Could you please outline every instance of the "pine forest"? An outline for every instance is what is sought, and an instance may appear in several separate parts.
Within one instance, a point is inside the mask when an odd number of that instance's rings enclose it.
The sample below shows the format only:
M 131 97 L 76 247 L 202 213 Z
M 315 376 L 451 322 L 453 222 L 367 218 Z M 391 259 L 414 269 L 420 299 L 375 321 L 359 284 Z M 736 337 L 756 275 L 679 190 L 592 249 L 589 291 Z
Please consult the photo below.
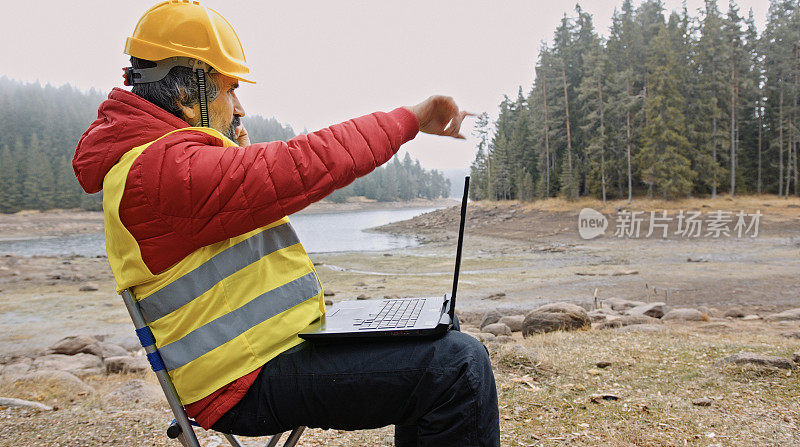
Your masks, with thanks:
M 765 29 L 758 31 L 752 11 L 744 12 L 732 1 L 724 12 L 715 0 L 708 0 L 694 16 L 685 8 L 667 14 L 660 0 L 646 0 L 637 7 L 627 0 L 614 12 L 607 38 L 598 34 L 590 15 L 577 6 L 571 15 L 564 14 L 550 41 L 541 43 L 533 84 L 527 92 L 520 87 L 516 98 L 505 97 L 499 106 L 499 118 L 492 124 L 487 114 L 479 115 L 475 132 L 479 149 L 471 166 L 473 200 L 530 200 L 558 196 L 573 200 L 584 195 L 604 200 L 649 197 L 671 199 L 685 197 L 767 193 L 781 196 L 798 195 L 798 149 L 800 134 L 800 0 L 771 0 Z

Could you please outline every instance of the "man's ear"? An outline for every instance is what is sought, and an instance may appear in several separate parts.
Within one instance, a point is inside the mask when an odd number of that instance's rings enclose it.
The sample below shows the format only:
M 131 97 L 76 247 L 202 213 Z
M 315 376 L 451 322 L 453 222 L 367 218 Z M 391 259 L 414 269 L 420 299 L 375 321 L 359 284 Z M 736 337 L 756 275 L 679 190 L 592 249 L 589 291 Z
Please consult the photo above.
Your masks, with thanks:
M 181 111 L 183 115 L 186 122 L 192 124 L 195 120 L 199 113 L 199 104 L 195 104 L 191 107 L 186 106 L 179 101 L 177 104 Z

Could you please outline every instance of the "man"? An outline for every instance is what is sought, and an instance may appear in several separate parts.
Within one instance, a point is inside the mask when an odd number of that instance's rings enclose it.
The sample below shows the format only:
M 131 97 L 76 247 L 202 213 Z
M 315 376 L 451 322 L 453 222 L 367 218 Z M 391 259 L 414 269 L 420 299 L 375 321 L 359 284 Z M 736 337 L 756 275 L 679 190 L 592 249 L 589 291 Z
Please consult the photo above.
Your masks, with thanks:
M 133 65 L 124 72 L 133 92 L 115 88 L 99 108 L 98 118 L 82 136 L 72 164 L 83 188 L 90 193 L 102 190 L 108 258 L 119 290 L 132 288 L 183 404 L 201 426 L 224 432 L 255 436 L 279 432 L 298 426 L 346 429 L 369 428 L 396 424 L 396 445 L 499 446 L 498 408 L 494 378 L 485 348 L 472 338 L 454 330 L 437 340 L 392 339 L 382 343 L 306 344 L 296 335 L 325 312 L 322 290 L 312 264 L 286 218 L 389 160 L 403 144 L 419 132 L 462 138 L 460 126 L 467 113 L 459 110 L 451 97 L 434 96 L 417 105 L 364 116 L 286 141 L 252 144 L 239 119 L 246 114 L 234 91 L 240 82 L 252 82 L 237 33 L 221 15 L 194 2 L 172 0 L 158 4 L 143 15 L 125 46 Z

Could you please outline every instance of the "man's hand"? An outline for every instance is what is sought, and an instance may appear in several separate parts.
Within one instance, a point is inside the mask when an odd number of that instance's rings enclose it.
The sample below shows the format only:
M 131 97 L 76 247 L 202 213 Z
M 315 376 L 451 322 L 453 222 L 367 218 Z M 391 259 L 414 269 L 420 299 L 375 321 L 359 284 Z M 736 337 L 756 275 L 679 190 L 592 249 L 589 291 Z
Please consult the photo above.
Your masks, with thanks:
M 241 124 L 235 128 L 235 133 L 237 144 L 241 147 L 245 147 L 251 145 L 249 137 L 245 128 L 243 124 Z
M 475 116 L 474 114 L 464 111 L 460 111 L 452 97 L 435 95 L 430 97 L 421 103 L 413 106 L 404 107 L 415 114 L 419 122 L 419 128 L 420 132 L 437 135 L 448 136 L 460 139 L 466 139 L 460 133 L 460 129 L 462 122 L 466 116 Z

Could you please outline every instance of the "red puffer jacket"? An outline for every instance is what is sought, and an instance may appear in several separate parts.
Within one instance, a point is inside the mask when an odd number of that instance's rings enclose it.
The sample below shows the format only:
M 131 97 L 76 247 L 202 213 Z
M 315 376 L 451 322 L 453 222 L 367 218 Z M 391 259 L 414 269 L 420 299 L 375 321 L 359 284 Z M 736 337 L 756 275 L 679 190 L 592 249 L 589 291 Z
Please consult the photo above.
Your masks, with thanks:
M 242 149 L 222 147 L 220 140 L 201 132 L 180 132 L 160 140 L 146 149 L 130 169 L 120 209 L 121 220 L 139 244 L 144 262 L 153 273 L 163 271 L 196 249 L 252 230 L 300 210 L 371 171 L 391 158 L 403 143 L 414 138 L 419 129 L 416 117 L 403 107 L 388 113 L 377 112 L 282 142 L 256 143 Z M 99 108 L 98 117 L 80 139 L 73 161 L 73 168 L 85 192 L 94 193 L 101 190 L 104 176 L 126 151 L 152 141 L 175 129 L 188 127 L 187 123 L 132 93 L 115 87 Z
M 129 171 L 119 211 L 122 222 L 138 242 L 144 262 L 153 273 L 161 272 L 198 248 L 248 232 L 300 210 L 371 171 L 391 158 L 402 144 L 414 138 L 418 131 L 417 117 L 402 107 L 387 113 L 377 112 L 282 142 L 257 143 L 244 148 L 224 148 L 220 140 L 202 132 L 179 132 L 151 144 L 137 159 Z M 156 139 L 175 129 L 189 127 L 187 123 L 132 93 L 115 87 L 99 108 L 98 117 L 80 139 L 73 161 L 76 176 L 86 193 L 100 192 L 106 174 L 125 152 Z M 206 428 L 239 400 L 255 378 L 256 371 L 187 408 L 191 416 L 198 416 L 198 422 Z

